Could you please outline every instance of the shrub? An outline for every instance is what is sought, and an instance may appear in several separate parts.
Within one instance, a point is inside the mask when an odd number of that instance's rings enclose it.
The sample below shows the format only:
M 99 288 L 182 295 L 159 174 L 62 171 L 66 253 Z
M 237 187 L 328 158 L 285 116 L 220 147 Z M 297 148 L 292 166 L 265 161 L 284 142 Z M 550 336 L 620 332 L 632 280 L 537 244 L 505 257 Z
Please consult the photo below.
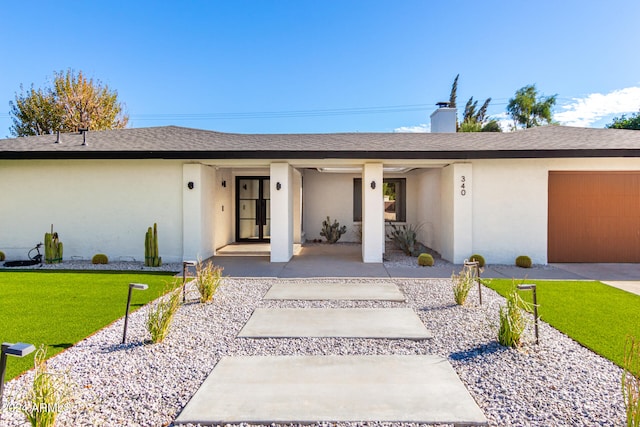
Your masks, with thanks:
M 478 262 L 478 266 L 479 268 L 483 268 L 485 265 L 485 261 L 484 257 L 478 254 L 473 254 L 470 258 L 469 256 L 469 261 L 476 262 Z
M 342 235 L 346 233 L 347 228 L 344 226 L 340 227 L 339 223 L 335 219 L 332 225 L 329 215 L 323 222 L 323 228 L 319 235 L 325 237 L 328 243 L 335 243 L 339 240 Z
M 203 264 L 200 260 L 196 266 L 196 280 L 197 288 L 200 294 L 200 302 L 205 303 L 211 301 L 218 288 L 222 283 L 222 274 L 223 268 L 214 266 L 210 263 Z
M 418 256 L 418 265 L 423 266 L 433 266 L 434 264 L 434 260 L 432 254 L 422 253 Z
M 418 256 L 422 251 L 422 245 L 417 242 L 417 233 L 421 226 L 405 225 L 398 226 L 394 223 L 390 223 L 391 230 L 386 237 L 392 241 L 395 245 L 407 255 Z
M 41 345 L 35 354 L 34 361 L 34 377 L 32 385 L 24 399 L 24 403 L 20 409 L 33 427 L 48 427 L 54 425 L 59 411 L 63 410 L 65 405 L 70 401 L 71 395 L 71 388 L 68 381 L 68 374 L 53 372 L 47 370 L 46 360 L 46 347 Z
M 168 333 L 170 325 L 179 306 L 180 302 L 180 293 L 175 289 L 176 285 L 173 285 L 167 294 L 160 298 L 156 305 L 149 309 L 146 325 L 147 329 L 151 335 L 151 339 L 153 343 L 159 343 L 163 341 Z
M 459 274 L 453 274 L 451 278 L 453 282 L 454 299 L 457 305 L 464 305 L 471 289 L 475 281 L 475 277 L 471 268 L 463 267 Z
M 622 390 L 626 413 L 626 425 L 636 427 L 640 426 L 640 342 L 634 338 L 629 336 L 625 344 L 624 355 L 622 381 Z
M 108 264 L 108 259 L 107 255 L 103 254 L 95 254 L 92 258 L 92 264 Z
M 0 261 L 4 261 L 5 260 L 5 256 L 4 252 L 0 251 Z
M 516 258 L 515 262 L 516 266 L 523 268 L 531 268 L 532 264 L 531 258 L 525 255 L 521 255 Z
M 522 300 L 517 291 L 515 281 L 506 297 L 506 305 L 500 307 L 499 312 L 499 322 L 498 341 L 501 345 L 509 347 L 517 347 L 521 344 L 522 336 L 524 332 L 526 324 L 524 313 L 522 308 L 527 306 L 527 303 Z

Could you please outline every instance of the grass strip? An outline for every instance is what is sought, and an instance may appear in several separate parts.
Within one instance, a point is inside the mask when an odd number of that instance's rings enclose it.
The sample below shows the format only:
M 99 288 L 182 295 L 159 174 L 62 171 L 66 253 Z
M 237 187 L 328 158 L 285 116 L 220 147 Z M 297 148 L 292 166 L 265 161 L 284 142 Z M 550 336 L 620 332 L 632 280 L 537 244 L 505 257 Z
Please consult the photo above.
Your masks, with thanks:
M 0 342 L 24 342 L 33 344 L 37 347 L 44 343 L 48 349 L 47 358 L 53 356 L 113 322 L 125 314 L 129 283 L 145 283 L 149 285 L 148 291 L 132 291 L 131 312 L 160 296 L 166 285 L 174 280 L 171 273 L 158 274 L 111 272 L 69 272 L 49 271 L 9 272 L 1 271 L 0 276 Z M 6 382 L 34 366 L 33 357 L 29 356 L 22 358 L 9 357 L 7 361 Z
M 515 281 L 519 283 L 535 283 L 537 287 L 538 312 L 541 319 L 589 349 L 619 365 L 623 366 L 625 341 L 628 335 L 640 337 L 640 296 L 594 281 L 550 281 L 525 279 Z M 490 279 L 485 281 L 486 285 L 504 296 L 512 285 L 512 279 Z M 520 291 L 521 297 L 528 302 L 532 302 L 532 291 Z M 541 342 L 546 338 L 541 335 Z

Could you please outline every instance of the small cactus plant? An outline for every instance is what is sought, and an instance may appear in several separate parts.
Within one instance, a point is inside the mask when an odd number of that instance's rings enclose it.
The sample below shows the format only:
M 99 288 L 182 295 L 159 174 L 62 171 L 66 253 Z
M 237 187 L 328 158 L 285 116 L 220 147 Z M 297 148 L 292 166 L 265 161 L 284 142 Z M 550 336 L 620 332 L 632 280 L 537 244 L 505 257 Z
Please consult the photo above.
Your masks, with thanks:
M 45 233 L 44 239 L 45 255 L 45 263 L 49 264 L 60 263 L 63 258 L 63 244 L 59 240 L 58 233 L 53 231 L 53 226 L 52 224 L 50 233 Z
M 525 255 L 521 255 L 516 258 L 515 262 L 516 266 L 523 268 L 531 268 L 532 264 L 532 262 L 531 258 Z
M 433 266 L 434 264 L 434 260 L 432 254 L 422 253 L 417 258 L 419 267 L 420 266 Z
M 340 225 L 335 219 L 332 225 L 329 215 L 323 223 L 323 228 L 319 235 L 325 237 L 328 243 L 334 243 L 338 241 L 342 235 L 346 233 L 347 227 L 345 226 L 340 227 Z
M 108 259 L 107 255 L 103 254 L 95 254 L 92 258 L 92 264 L 108 264 Z
M 469 261 L 476 262 L 478 262 L 478 266 L 479 268 L 483 268 L 485 265 L 485 261 L 484 257 L 478 254 L 473 254 L 473 255 L 469 257 Z
M 145 266 L 155 267 L 159 267 L 161 265 L 162 261 L 161 257 L 159 257 L 157 227 L 157 223 L 154 223 L 153 228 L 149 227 L 146 234 L 145 239 Z
M 4 252 L 0 251 L 0 261 L 4 261 L 5 260 L 5 256 Z

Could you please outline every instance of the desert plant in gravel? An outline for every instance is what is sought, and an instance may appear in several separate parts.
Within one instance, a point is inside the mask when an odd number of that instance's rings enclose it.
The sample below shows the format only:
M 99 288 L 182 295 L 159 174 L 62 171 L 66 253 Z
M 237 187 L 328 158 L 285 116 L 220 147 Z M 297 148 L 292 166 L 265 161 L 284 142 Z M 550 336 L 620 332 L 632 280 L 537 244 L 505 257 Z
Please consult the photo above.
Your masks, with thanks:
M 478 262 L 478 266 L 479 268 L 483 268 L 485 265 L 485 260 L 483 256 L 478 254 L 474 254 L 469 257 L 469 261 L 474 262 Z
M 423 266 L 433 266 L 434 264 L 434 259 L 432 255 L 427 253 L 421 253 L 418 257 L 417 262 L 418 260 L 418 265 Z
M 532 262 L 531 258 L 525 255 L 521 255 L 516 258 L 515 262 L 516 266 L 523 268 L 531 268 L 532 264 Z
M 211 263 L 203 263 L 200 259 L 196 266 L 196 285 L 200 295 L 200 302 L 205 303 L 212 300 L 215 293 L 223 281 L 222 274 L 223 268 L 215 266 Z
M 523 336 L 527 323 L 524 311 L 530 308 L 531 304 L 526 303 L 520 296 L 517 291 L 515 280 L 506 296 L 506 305 L 500 306 L 499 313 L 499 319 L 498 342 L 502 345 L 508 347 L 517 347 L 521 345 Z
M 625 345 L 622 381 L 622 391 L 626 414 L 626 427 L 640 427 L 640 340 L 636 340 L 634 337 L 628 336 Z
M 32 385 L 25 397 L 20 409 L 27 419 L 28 422 L 34 427 L 47 427 L 55 425 L 55 423 L 58 413 L 63 411 L 71 399 L 71 388 L 68 373 L 55 372 L 48 370 L 46 362 L 46 348 L 44 345 L 39 347 L 35 354 L 34 361 L 34 377 Z
M 417 240 L 417 233 L 421 227 L 420 225 L 416 226 L 411 224 L 404 224 L 399 226 L 393 223 L 389 223 L 390 227 L 390 231 L 387 233 L 386 237 L 393 242 L 395 246 L 402 250 L 407 255 L 414 256 L 418 256 L 421 252 L 422 247 Z
M 108 259 L 107 255 L 103 254 L 95 254 L 92 258 L 92 264 L 108 264 Z
M 177 282 L 168 288 L 168 292 L 155 303 L 155 305 L 150 306 L 147 317 L 146 327 L 150 334 L 152 343 L 159 343 L 163 341 L 167 335 L 174 316 L 180 304 L 180 294 L 177 288 Z
M 328 243 L 335 243 L 339 240 L 342 235 L 346 233 L 348 227 L 344 226 L 340 227 L 340 223 L 335 220 L 332 224 L 329 216 L 324 220 L 322 224 L 322 229 L 319 235 L 325 237 Z
M 451 278 L 453 283 L 453 287 L 454 299 L 457 305 L 464 305 L 471 289 L 475 282 L 475 276 L 472 268 L 468 267 L 463 267 L 463 269 L 457 274 L 454 273 Z

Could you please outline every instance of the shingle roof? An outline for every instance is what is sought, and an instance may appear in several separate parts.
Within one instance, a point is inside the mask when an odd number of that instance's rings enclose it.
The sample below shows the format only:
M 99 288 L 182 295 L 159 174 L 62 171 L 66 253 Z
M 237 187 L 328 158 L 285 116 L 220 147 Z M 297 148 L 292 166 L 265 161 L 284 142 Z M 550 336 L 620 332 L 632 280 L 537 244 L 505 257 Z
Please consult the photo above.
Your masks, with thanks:
M 514 132 L 499 133 L 374 133 L 294 134 L 235 134 L 171 126 L 100 131 L 89 131 L 86 135 L 87 146 L 82 146 L 83 136 L 79 134 L 61 134 L 61 142 L 56 144 L 56 135 L 44 135 L 0 140 L 0 159 L 55 158 L 82 158 L 178 158 L 201 159 L 234 158 L 447 158 L 457 159 L 466 158 L 591 157 L 640 157 L 640 132 L 631 130 L 603 129 L 547 126 Z

